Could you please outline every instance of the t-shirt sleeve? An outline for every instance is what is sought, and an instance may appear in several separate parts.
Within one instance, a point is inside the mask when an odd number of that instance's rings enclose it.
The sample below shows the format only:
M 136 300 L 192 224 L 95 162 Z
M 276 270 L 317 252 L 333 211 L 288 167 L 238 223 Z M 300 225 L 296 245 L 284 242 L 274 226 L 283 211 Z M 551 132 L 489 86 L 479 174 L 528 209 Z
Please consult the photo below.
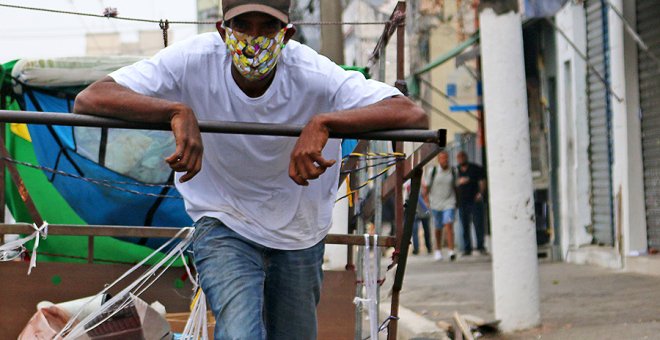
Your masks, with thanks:
M 363 107 L 393 96 L 403 95 L 398 89 L 384 83 L 378 81 L 366 79 L 360 72 L 354 71 L 347 71 L 335 64 L 330 63 L 331 70 L 328 74 L 328 81 L 331 103 L 335 111 L 352 109 Z
M 182 77 L 185 61 L 178 45 L 174 45 L 162 50 L 150 59 L 142 60 L 113 72 L 109 75 L 119 84 L 141 94 L 173 101 L 181 101 L 180 81 Z

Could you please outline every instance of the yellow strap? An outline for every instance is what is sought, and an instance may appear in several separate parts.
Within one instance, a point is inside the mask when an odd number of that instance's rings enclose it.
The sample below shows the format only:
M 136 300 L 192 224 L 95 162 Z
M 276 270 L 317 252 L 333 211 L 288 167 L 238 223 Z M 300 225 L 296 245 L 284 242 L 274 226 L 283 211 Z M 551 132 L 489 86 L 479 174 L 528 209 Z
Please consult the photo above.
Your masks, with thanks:
M 349 156 L 352 157 L 405 157 L 405 153 L 396 152 L 388 153 L 377 153 L 369 152 L 367 153 L 350 153 Z
M 347 176 L 345 180 L 346 182 L 347 193 L 348 197 L 347 196 L 348 200 L 349 207 L 353 207 L 353 196 L 351 193 L 350 183 L 349 176 Z
M 190 305 L 190 309 L 192 313 L 193 309 L 193 307 L 194 307 L 196 303 L 199 299 L 202 292 L 202 291 L 201 287 L 199 287 Z

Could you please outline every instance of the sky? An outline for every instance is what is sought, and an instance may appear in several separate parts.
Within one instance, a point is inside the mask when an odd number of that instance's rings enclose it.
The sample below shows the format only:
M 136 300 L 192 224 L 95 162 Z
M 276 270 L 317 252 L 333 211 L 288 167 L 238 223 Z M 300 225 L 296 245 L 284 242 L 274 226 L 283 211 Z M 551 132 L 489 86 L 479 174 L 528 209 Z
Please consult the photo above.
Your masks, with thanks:
M 139 30 L 159 30 L 158 23 L 146 23 L 34 11 L 29 10 L 0 7 L 0 63 L 21 58 L 44 58 L 78 56 L 85 56 L 86 44 L 85 33 L 101 33 L 120 32 L 122 41 L 137 41 Z M 116 7 L 120 16 L 159 20 L 164 19 L 180 21 L 196 21 L 196 5 L 194 0 L 42 0 L 0 0 L 0 4 L 6 4 L 99 14 L 103 14 L 104 7 Z M 170 43 L 195 35 L 197 31 L 197 25 L 170 25 Z

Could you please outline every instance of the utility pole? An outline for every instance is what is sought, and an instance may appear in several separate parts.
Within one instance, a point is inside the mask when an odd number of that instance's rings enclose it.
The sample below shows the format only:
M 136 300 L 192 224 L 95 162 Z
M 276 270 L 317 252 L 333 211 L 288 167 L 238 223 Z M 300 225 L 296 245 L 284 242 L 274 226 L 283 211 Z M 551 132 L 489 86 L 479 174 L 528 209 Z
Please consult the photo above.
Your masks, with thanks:
M 321 25 L 321 46 L 320 53 L 330 59 L 337 64 L 344 64 L 343 25 Z M 320 3 L 320 17 L 322 22 L 341 22 L 343 10 L 341 0 L 322 0 Z
M 534 327 L 540 324 L 539 297 L 539 285 L 534 203 L 531 167 L 529 121 L 528 116 L 521 19 L 517 0 L 482 0 L 479 9 L 481 28 L 482 65 L 486 119 L 486 133 L 491 222 L 492 228 L 492 256 L 495 317 L 500 320 L 502 331 L 507 332 Z

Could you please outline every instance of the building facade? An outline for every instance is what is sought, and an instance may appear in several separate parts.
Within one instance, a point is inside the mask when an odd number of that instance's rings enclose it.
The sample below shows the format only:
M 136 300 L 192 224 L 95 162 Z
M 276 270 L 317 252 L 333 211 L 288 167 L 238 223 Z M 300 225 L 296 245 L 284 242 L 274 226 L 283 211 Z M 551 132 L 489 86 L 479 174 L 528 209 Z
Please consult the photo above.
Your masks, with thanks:
M 582 263 L 593 263 L 608 267 L 633 269 L 639 261 L 639 255 L 655 253 L 660 246 L 660 164 L 660 112 L 657 105 L 660 92 L 660 67 L 657 56 L 660 52 L 660 26 L 652 23 L 660 13 L 660 2 L 653 0 L 621 1 L 588 0 L 583 2 L 568 2 L 555 17 L 557 105 L 556 113 L 557 125 L 556 157 L 559 161 L 558 190 L 560 245 L 562 258 L 568 261 Z

